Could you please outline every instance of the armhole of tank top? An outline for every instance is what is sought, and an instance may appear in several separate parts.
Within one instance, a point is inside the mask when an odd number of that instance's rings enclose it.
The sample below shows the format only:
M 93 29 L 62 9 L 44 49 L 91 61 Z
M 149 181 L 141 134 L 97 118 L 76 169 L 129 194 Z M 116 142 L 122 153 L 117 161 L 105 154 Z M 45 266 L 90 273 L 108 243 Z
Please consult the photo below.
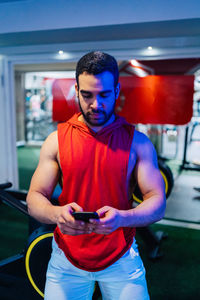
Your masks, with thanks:
M 132 141 L 133 141 L 135 130 L 135 125 L 132 125 Z M 132 144 L 132 143 L 131 142 L 131 144 Z
M 135 125 L 131 125 L 131 131 L 130 129 L 131 133 L 131 137 L 130 146 L 130 152 L 131 150 L 134 138 L 135 130 Z
M 60 164 L 60 168 L 62 173 L 62 156 L 61 149 L 60 145 L 62 137 L 63 123 L 60 123 L 59 125 L 58 123 L 57 130 L 58 146 L 58 153 Z
M 129 155 L 126 163 L 127 165 L 127 175 L 126 180 L 128 180 L 129 175 L 128 174 L 129 165 L 130 159 L 130 155 L 132 148 L 133 141 L 135 130 L 135 126 L 130 124 L 129 130 L 130 134 L 130 138 L 129 151 Z M 130 202 L 129 195 L 129 191 L 128 193 L 129 188 L 128 186 L 129 182 L 127 181 L 127 187 L 126 185 L 127 193 L 127 197 Z

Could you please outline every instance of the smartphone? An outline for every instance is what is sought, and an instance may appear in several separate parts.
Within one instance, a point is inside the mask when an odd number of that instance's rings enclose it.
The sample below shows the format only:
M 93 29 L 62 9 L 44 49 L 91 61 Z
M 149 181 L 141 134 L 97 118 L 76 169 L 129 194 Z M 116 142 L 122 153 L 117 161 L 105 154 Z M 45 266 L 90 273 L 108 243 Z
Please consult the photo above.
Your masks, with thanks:
M 99 217 L 97 213 L 95 212 L 73 212 L 72 215 L 75 219 L 76 220 L 80 220 L 85 222 L 89 222 L 89 219 L 99 219 Z

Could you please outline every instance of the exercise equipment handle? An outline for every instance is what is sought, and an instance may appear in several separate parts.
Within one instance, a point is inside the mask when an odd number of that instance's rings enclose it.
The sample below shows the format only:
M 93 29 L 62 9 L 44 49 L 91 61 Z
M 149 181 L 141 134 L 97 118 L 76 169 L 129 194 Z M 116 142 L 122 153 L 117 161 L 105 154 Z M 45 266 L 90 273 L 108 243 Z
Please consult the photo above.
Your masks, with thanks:
M 11 182 L 8 182 L 0 184 L 0 190 L 6 189 L 12 187 L 12 183 Z
M 18 209 L 20 211 L 26 215 L 28 215 L 28 212 L 27 205 L 23 203 L 19 200 L 15 199 L 12 195 L 8 194 L 10 193 L 5 191 L 1 189 L 0 190 L 0 201 L 1 199 L 4 203 L 5 202 L 11 206 Z

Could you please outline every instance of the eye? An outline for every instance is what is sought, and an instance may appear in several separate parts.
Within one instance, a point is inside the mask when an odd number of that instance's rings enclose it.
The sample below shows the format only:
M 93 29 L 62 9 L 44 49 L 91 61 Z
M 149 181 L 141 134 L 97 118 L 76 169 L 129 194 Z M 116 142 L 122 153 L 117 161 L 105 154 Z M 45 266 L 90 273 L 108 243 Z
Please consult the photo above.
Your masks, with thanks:
M 87 92 L 82 92 L 81 94 L 84 99 L 91 99 L 92 98 L 92 94 L 88 92 L 86 93 Z
M 108 98 L 111 94 L 111 92 L 103 92 L 99 94 L 101 95 L 100 96 L 103 98 Z
M 89 99 L 93 97 L 90 95 L 84 95 L 82 96 L 86 99 Z

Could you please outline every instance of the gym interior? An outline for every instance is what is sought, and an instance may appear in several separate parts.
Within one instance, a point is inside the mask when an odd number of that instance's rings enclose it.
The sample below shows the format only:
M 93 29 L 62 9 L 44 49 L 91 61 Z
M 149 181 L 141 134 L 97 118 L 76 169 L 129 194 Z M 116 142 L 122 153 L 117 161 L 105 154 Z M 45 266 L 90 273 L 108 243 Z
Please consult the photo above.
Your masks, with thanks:
M 78 1 L 80 10 L 72 3 L 48 1 L 48 18 L 44 5 L 39 1 L 0 1 L 0 134 L 1 138 L 0 157 L 0 235 L 1 242 L 0 253 L 0 295 L 2 300 L 18 300 L 23 293 L 25 299 L 43 299 L 46 269 L 51 251 L 51 243 L 54 227 L 39 223 L 27 215 L 26 196 L 33 173 L 38 163 L 41 146 L 48 135 L 57 129 L 57 124 L 64 121 L 78 111 L 74 88 L 76 63 L 84 53 L 95 50 L 99 50 L 110 53 L 117 59 L 122 89 L 116 104 L 116 112 L 149 137 L 157 151 L 159 168 L 164 180 L 167 202 L 166 213 L 162 220 L 148 227 L 138 228 L 136 237 L 146 270 L 150 296 L 152 300 L 199 299 L 200 260 L 199 256 L 200 244 L 200 65 L 200 4 L 194 0 L 184 6 L 181 1 L 176 1 L 172 4 L 150 3 L 146 0 L 135 6 L 133 1 L 128 1 L 121 6 L 121 1 L 108 3 L 104 0 L 95 7 L 89 0 L 84 2 Z M 138 205 L 144 200 L 137 186 L 133 194 L 133 205 Z M 56 202 L 61 191 L 59 184 L 55 189 L 51 201 Z M 94 291 L 93 299 L 100 300 L 101 295 L 97 284 Z M 23 22 L 15 14 L 16 10 L 20 11 Z M 86 20 L 82 14 L 86 13 L 93 17 Z M 149 11 L 149 15 L 144 15 L 144 5 Z M 177 5 L 183 9 L 176 10 Z

